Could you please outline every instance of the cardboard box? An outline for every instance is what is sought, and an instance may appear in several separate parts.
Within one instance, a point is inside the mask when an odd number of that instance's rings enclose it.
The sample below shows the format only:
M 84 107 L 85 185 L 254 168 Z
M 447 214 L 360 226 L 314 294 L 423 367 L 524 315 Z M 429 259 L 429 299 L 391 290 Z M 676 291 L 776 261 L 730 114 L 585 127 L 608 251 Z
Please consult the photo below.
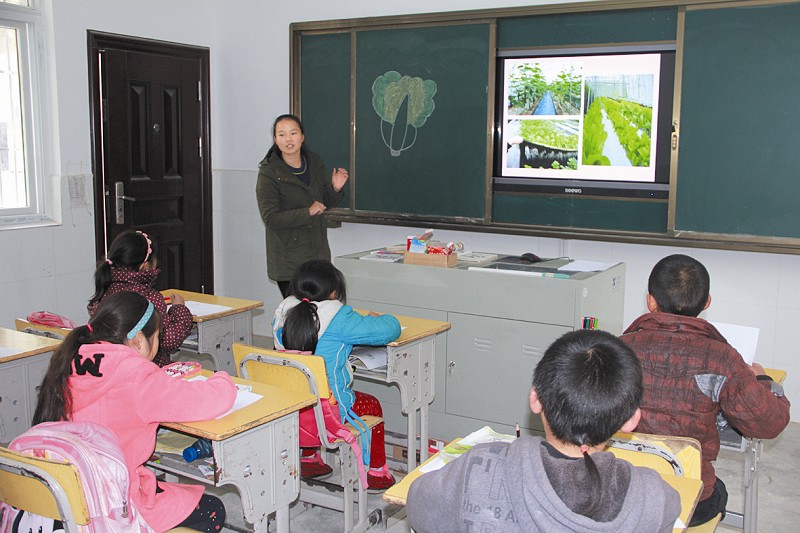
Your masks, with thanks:
M 457 254 L 453 253 L 448 255 L 436 254 L 427 254 L 404 252 L 404 264 L 410 264 L 439 267 L 454 267 L 457 263 Z
M 407 473 L 407 463 L 408 453 L 406 436 L 398 433 L 387 431 L 385 433 L 385 442 L 387 459 L 390 469 L 394 471 Z M 442 440 L 434 438 L 428 438 L 429 445 L 428 450 L 430 456 L 443 448 L 446 443 Z M 417 435 L 416 444 L 416 461 L 418 465 L 420 461 L 420 454 L 419 449 L 420 439 Z

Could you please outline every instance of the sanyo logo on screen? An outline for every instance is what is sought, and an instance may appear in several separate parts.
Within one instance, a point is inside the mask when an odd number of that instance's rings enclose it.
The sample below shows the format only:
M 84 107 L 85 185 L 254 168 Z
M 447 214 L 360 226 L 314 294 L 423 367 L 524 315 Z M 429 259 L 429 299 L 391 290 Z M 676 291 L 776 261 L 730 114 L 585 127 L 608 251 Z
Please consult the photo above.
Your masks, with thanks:
M 568 187 L 563 190 L 567 194 L 582 194 L 582 189 L 580 188 L 570 188 Z

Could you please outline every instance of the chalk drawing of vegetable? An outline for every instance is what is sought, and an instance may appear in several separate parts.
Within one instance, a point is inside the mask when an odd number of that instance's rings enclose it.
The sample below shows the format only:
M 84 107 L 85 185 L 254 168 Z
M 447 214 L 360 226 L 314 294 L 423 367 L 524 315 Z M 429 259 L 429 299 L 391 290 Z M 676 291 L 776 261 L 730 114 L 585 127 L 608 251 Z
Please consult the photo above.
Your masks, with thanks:
M 437 84 L 432 80 L 424 80 L 418 77 L 402 76 L 397 71 L 389 71 L 375 79 L 372 88 L 373 96 L 372 101 L 374 110 L 381 118 L 381 133 L 384 143 L 389 149 L 392 156 L 397 157 L 404 151 L 412 147 L 416 141 L 418 128 L 422 127 L 435 108 L 433 97 L 437 90 Z

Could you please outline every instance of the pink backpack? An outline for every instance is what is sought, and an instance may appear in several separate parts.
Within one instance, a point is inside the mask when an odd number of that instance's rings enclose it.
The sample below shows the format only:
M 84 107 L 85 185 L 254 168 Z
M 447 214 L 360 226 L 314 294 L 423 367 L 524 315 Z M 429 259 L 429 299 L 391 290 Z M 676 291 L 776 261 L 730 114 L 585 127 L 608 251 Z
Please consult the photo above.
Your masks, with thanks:
M 13 440 L 9 446 L 11 450 L 34 456 L 57 460 L 65 460 L 77 467 L 84 490 L 90 521 L 88 526 L 81 529 L 87 533 L 153 533 L 152 529 L 146 524 L 129 500 L 129 479 L 127 467 L 116 436 L 111 430 L 99 424 L 88 422 L 48 422 L 36 425 Z M 12 525 L 19 520 L 19 512 L 6 506 L 0 528 L 2 532 L 12 531 Z

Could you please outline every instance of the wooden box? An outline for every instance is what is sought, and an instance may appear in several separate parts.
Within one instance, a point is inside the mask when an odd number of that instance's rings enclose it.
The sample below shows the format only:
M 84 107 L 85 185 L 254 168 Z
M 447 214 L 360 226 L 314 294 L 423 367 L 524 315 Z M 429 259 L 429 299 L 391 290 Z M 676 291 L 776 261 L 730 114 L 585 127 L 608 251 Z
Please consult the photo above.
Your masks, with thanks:
M 457 254 L 453 253 L 448 255 L 432 254 L 427 254 L 404 252 L 404 264 L 410 264 L 439 267 L 454 267 L 457 263 Z

